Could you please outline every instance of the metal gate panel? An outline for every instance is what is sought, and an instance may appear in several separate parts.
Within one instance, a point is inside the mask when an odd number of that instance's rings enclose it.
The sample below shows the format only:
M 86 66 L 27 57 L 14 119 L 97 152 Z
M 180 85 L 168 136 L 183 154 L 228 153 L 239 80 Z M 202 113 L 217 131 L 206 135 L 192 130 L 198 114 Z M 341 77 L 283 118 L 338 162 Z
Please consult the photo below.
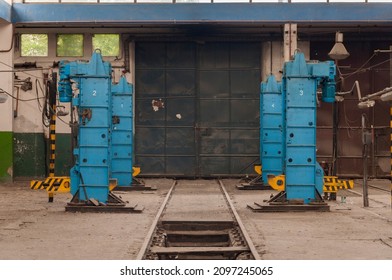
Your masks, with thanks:
M 136 44 L 136 112 L 135 116 L 136 128 L 135 155 L 137 162 L 141 167 L 144 175 L 160 175 L 193 176 L 195 172 L 196 161 L 194 128 L 195 118 L 195 89 L 196 81 L 195 67 L 196 63 L 195 56 L 195 43 L 156 43 L 144 42 Z
M 205 42 L 201 43 L 187 42 L 168 42 L 164 43 L 146 42 L 137 42 L 136 47 L 136 74 L 135 91 L 136 103 L 135 116 L 136 128 L 135 151 L 136 162 L 141 166 L 144 175 L 168 175 L 193 177 L 226 175 L 252 172 L 252 163 L 258 159 L 259 123 L 260 43 Z
M 259 125 L 259 105 L 255 99 L 232 99 L 230 106 L 230 123 L 232 127 L 241 127 L 245 126 L 253 130 Z
M 213 156 L 224 155 L 222 154 L 230 155 L 230 131 L 227 129 L 205 128 L 200 130 L 200 137 L 201 141 L 200 142 L 199 151 L 200 155 L 208 157 L 212 155 Z
M 208 42 L 210 43 L 199 44 L 198 49 L 199 53 L 198 54 L 198 61 L 199 69 L 225 69 L 229 68 L 230 62 L 230 44 L 226 43 L 216 42 Z
M 199 109 L 198 120 L 200 127 L 199 137 L 200 141 L 200 176 L 209 176 L 234 175 L 252 172 L 252 163 L 258 160 L 259 142 L 259 95 L 260 73 L 260 44 L 256 43 L 207 43 L 199 48 L 200 65 L 199 74 L 199 97 L 198 101 Z M 213 148 L 208 145 L 214 144 Z
M 228 98 L 230 95 L 230 73 L 226 70 L 201 70 L 199 73 L 199 98 Z

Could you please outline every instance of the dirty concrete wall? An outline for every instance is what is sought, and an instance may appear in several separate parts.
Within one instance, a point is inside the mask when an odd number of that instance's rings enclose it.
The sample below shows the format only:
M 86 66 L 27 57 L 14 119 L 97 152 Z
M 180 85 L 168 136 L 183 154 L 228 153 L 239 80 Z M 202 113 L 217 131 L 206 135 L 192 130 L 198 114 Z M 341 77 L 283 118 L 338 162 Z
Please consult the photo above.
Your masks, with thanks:
M 12 98 L 1 92 L 0 97 L 5 102 L 0 104 L 0 149 L 1 153 L 0 162 L 0 181 L 12 179 L 12 129 L 12 110 L 13 102 Z M 8 93 L 12 93 L 13 86 L 12 71 L 11 72 L 13 58 L 12 43 L 13 25 L 8 23 L 0 22 L 0 74 L 0 89 Z
M 62 60 L 66 60 L 70 61 L 81 60 L 88 61 L 92 54 L 92 39 L 93 33 L 99 33 L 95 30 L 87 29 L 71 29 L 73 28 L 51 30 L 36 28 L 32 29 L 24 28 L 18 28 L 16 31 L 16 39 L 21 34 L 48 34 L 48 56 L 44 57 L 31 57 L 21 56 L 20 44 L 17 44 L 14 54 L 14 63 L 35 62 L 37 67 L 25 71 L 19 70 L 16 74 L 18 80 L 23 80 L 30 77 L 32 84 L 32 89 L 25 91 L 19 87 L 19 98 L 27 101 L 19 101 L 10 114 L 10 119 L 13 123 L 13 142 L 14 146 L 13 153 L 13 158 L 14 174 L 15 178 L 32 177 L 43 177 L 46 175 L 48 160 L 47 156 L 48 146 L 48 137 L 49 129 L 43 124 L 42 117 L 42 108 L 44 100 L 44 74 L 50 74 L 58 71 L 56 63 Z M 71 130 L 68 124 L 70 120 L 70 114 L 56 118 L 56 158 L 55 175 L 69 175 L 69 171 L 72 166 Z M 63 34 L 67 33 L 84 35 L 83 57 L 60 57 L 56 56 L 56 34 Z M 110 61 L 114 67 L 114 82 L 118 81 L 122 73 L 124 62 L 124 55 L 120 54 L 121 59 L 117 59 L 113 57 L 104 57 L 104 61 Z M 70 113 L 70 103 L 60 103 L 63 111 Z M 106 30 L 100 33 L 118 33 L 116 30 Z M 127 78 L 130 83 L 131 80 L 131 74 L 127 73 Z M 14 96 L 18 93 L 15 87 Z

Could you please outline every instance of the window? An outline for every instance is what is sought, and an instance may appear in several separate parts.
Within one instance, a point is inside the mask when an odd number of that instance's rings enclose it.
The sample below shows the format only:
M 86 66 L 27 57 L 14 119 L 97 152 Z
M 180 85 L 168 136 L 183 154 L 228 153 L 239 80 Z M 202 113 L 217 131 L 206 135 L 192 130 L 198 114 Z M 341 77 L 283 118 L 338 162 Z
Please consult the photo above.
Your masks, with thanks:
M 120 38 L 119 34 L 95 34 L 92 39 L 93 51 L 100 48 L 102 56 L 118 56 L 119 54 Z
M 46 34 L 22 34 L 21 37 L 21 56 L 48 56 L 48 35 Z
M 83 35 L 81 34 L 58 34 L 57 37 L 57 56 L 73 57 L 82 56 L 83 56 Z

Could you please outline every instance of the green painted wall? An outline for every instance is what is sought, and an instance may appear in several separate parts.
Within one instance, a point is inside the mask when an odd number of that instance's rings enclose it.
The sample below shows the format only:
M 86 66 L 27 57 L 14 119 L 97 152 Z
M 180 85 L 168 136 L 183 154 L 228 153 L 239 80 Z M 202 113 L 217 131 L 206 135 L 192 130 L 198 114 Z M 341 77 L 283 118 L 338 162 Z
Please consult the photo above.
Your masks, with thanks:
M 14 178 L 45 177 L 45 139 L 43 133 L 14 133 L 14 161 L 13 165 L 14 169 Z
M 56 152 L 55 171 L 55 175 L 60 176 L 69 176 L 71 167 L 73 166 L 72 160 L 71 135 L 69 134 L 58 134 L 57 132 L 56 137 Z
M 14 160 L 13 164 L 14 176 L 15 179 L 22 178 L 39 178 L 47 176 L 47 168 L 49 161 L 49 152 L 48 154 L 49 144 L 48 139 L 45 138 L 43 133 L 14 133 L 14 137 L 13 141 L 14 147 Z M 69 134 L 56 134 L 56 159 L 55 174 L 58 176 L 68 176 L 71 165 L 71 138 Z
M 7 181 L 12 179 L 12 169 L 13 149 L 12 132 L 0 132 L 0 149 L 1 153 L 0 160 L 0 181 Z

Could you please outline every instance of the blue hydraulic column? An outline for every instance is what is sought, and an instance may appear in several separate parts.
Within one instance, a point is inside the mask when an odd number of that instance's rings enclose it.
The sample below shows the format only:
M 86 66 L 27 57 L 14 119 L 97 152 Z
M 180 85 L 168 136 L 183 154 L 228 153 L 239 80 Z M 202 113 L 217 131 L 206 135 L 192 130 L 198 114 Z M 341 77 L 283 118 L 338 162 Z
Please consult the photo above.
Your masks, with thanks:
M 305 205 L 318 200 L 323 191 L 322 170 L 316 161 L 316 119 L 317 97 L 317 88 L 321 82 L 322 88 L 322 100 L 328 102 L 333 102 L 335 95 L 335 84 L 334 80 L 335 72 L 335 66 L 332 61 L 307 63 L 303 53 L 296 53 L 293 61 L 285 63 L 283 77 L 285 87 L 286 97 L 285 109 L 286 111 L 285 134 L 285 160 L 284 165 L 286 200 L 303 200 Z
M 260 156 L 262 167 L 262 180 L 266 185 L 268 182 L 268 175 L 278 175 L 283 174 L 283 167 L 284 149 L 283 145 L 284 139 L 284 102 L 282 92 L 282 85 L 276 81 L 275 76 L 270 75 L 265 83 L 261 83 L 260 106 Z
M 266 82 L 262 82 L 260 86 L 260 143 L 259 147 L 260 151 L 260 159 L 261 165 L 255 164 L 255 170 L 258 175 L 257 177 L 248 181 L 240 183 L 237 187 L 239 189 L 270 189 L 268 178 L 269 175 L 281 175 L 283 172 L 283 160 L 284 154 L 283 139 L 284 133 L 283 129 L 284 125 L 284 101 L 282 91 L 282 83 L 277 82 L 274 75 L 270 75 Z M 247 180 L 247 176 L 244 180 Z
M 139 206 L 127 207 L 125 202 L 110 191 L 119 184 L 131 187 L 133 171 L 132 153 L 133 145 L 133 103 L 132 96 L 133 90 L 132 85 L 128 84 L 124 76 L 117 85 L 112 85 L 112 69 L 110 63 L 103 61 L 99 50 L 93 53 L 90 62 L 77 61 L 73 62 L 61 61 L 59 69 L 60 73 L 59 94 L 61 102 L 72 102 L 72 106 L 77 110 L 78 118 L 77 127 L 72 131 L 77 131 L 77 144 L 74 150 L 75 164 L 70 173 L 72 200 L 66 207 L 67 211 L 78 212 L 141 212 L 144 208 Z
M 112 160 L 111 165 L 111 177 L 117 179 L 118 186 L 127 186 L 131 187 L 132 182 L 133 164 L 133 86 L 127 82 L 125 77 L 122 76 L 118 84 L 112 86 L 112 122 L 111 145 L 111 156 Z
M 101 53 L 95 52 L 92 56 L 90 62 L 62 62 L 60 65 L 60 80 L 59 87 L 60 101 L 69 103 L 72 99 L 72 105 L 77 107 L 79 122 L 77 141 L 77 147 L 73 150 L 76 157 L 76 164 L 71 170 L 71 192 L 78 201 L 88 201 L 93 199 L 103 203 L 107 203 L 109 191 L 110 161 L 110 152 L 109 145 L 111 120 L 111 64 L 102 61 Z M 79 92 L 73 96 L 71 86 L 72 82 Z

